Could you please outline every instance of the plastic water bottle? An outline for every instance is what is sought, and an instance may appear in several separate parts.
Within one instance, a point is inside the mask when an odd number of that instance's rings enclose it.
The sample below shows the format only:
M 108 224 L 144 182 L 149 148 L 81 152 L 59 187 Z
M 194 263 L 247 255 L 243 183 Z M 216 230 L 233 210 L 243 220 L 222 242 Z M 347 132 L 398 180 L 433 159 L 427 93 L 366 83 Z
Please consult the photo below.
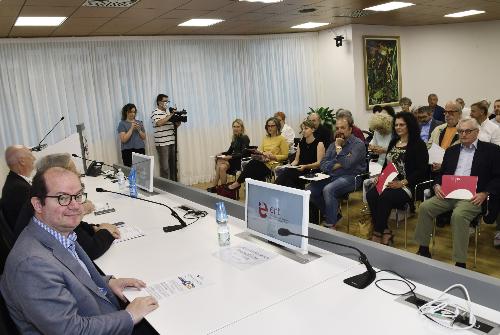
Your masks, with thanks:
M 125 184 L 126 184 L 125 180 L 125 176 L 121 169 L 118 169 L 118 171 L 116 174 L 117 181 L 118 187 L 119 192 L 123 192 L 125 189 Z
M 227 225 L 228 218 L 225 207 L 223 202 L 217 202 L 216 205 L 216 215 L 218 238 L 219 246 L 224 247 L 230 245 L 230 234 L 228 224 Z
M 130 196 L 135 198 L 139 197 L 138 196 L 136 181 L 136 171 L 135 167 L 132 167 L 130 171 L 129 178 L 128 176 L 129 182 Z

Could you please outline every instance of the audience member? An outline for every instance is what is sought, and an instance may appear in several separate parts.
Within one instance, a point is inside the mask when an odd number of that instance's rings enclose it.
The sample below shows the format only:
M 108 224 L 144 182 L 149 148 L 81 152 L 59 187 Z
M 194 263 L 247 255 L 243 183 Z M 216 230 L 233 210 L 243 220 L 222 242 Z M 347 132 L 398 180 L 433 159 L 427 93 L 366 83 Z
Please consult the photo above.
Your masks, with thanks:
M 358 138 L 363 142 L 365 142 L 365 138 L 363 133 L 362 130 L 355 125 L 353 123 L 352 128 L 352 134 Z M 352 113 L 348 110 L 343 109 L 339 109 L 336 113 L 336 118 L 349 117 L 352 119 L 353 119 Z
M 381 105 L 374 105 L 372 109 L 372 113 L 374 114 L 382 112 L 383 109 Z
M 134 104 L 129 103 L 123 106 L 121 113 L 122 113 L 121 120 L 118 126 L 117 131 L 119 134 L 121 145 L 122 160 L 124 165 L 130 167 L 132 164 L 132 152 L 145 154 L 145 145 L 144 141 L 146 138 L 145 130 L 142 121 L 136 119 L 137 110 Z
M 448 101 L 445 106 L 445 123 L 435 128 L 431 135 L 429 139 L 429 143 L 434 143 L 439 146 L 445 150 L 452 145 L 459 143 L 459 136 L 457 132 L 457 125 L 462 116 L 461 106 L 458 102 Z M 432 171 L 436 171 L 440 169 L 442 163 L 436 162 L 432 162 Z
M 167 95 L 163 94 L 159 94 L 156 99 L 157 107 L 153 112 L 151 118 L 153 123 L 154 131 L 155 145 L 159 156 L 160 174 L 161 177 L 176 181 L 177 177 L 176 174 L 176 163 L 175 140 L 175 128 L 181 124 L 171 122 L 170 118 L 175 114 L 169 110 L 169 100 Z M 176 111 L 175 107 L 172 111 Z
M 387 223 L 390 213 L 393 208 L 400 208 L 406 203 L 410 202 L 414 196 L 412 192 L 417 184 L 425 180 L 428 168 L 428 153 L 426 145 L 420 138 L 418 122 L 412 113 L 408 112 L 398 112 L 394 120 L 394 127 L 396 136 L 391 141 L 389 145 L 384 168 L 391 162 L 396 167 L 398 174 L 394 180 L 388 183 L 386 188 L 379 194 L 375 186 L 367 192 L 366 197 L 370 210 L 374 227 L 372 238 L 373 241 L 387 245 L 393 242 L 393 233 L 389 228 Z M 377 184 L 378 178 L 374 178 L 373 185 Z
M 494 103 L 494 110 L 492 115 L 495 116 L 490 120 L 498 126 L 500 126 L 500 99 L 496 99 Z
M 246 164 L 238 178 L 235 182 L 227 187 L 231 190 L 238 189 L 245 180 L 246 178 L 250 178 L 262 181 L 265 181 L 267 176 L 271 175 L 273 168 L 288 158 L 288 145 L 284 137 L 280 135 L 281 129 L 280 123 L 278 119 L 273 116 L 266 121 L 265 129 L 267 134 L 262 140 L 260 147 L 252 157 L 253 159 Z
M 382 111 L 380 112 L 384 112 L 389 115 L 393 118 L 394 118 L 396 113 L 395 112 L 394 108 L 393 107 L 389 105 L 386 105 L 382 107 Z
M 241 161 L 244 150 L 250 145 L 250 139 L 245 133 L 245 129 L 242 119 L 235 119 L 232 124 L 232 128 L 233 132 L 232 139 L 229 149 L 216 157 L 215 169 L 216 175 L 212 187 L 207 188 L 207 191 L 215 193 L 219 181 L 223 184 L 227 184 L 227 173 L 234 174 L 241 169 Z
M 301 124 L 302 133 L 303 137 L 300 142 L 294 160 L 289 164 L 295 168 L 285 168 L 284 170 L 276 180 L 276 184 L 290 187 L 303 189 L 305 185 L 305 180 L 298 178 L 310 171 L 313 171 L 319 168 L 321 160 L 322 160 L 325 154 L 324 144 L 314 137 L 314 125 L 312 121 L 306 120 Z
M 475 119 L 464 119 L 459 122 L 458 129 L 461 144 L 449 147 L 445 153 L 442 166 L 435 180 L 434 190 L 435 196 L 423 202 L 419 208 L 418 222 L 415 232 L 415 240 L 420 246 L 417 254 L 427 257 L 431 257 L 429 246 L 430 239 L 433 229 L 433 221 L 438 215 L 452 210 L 451 221 L 453 241 L 453 259 L 457 266 L 465 267 L 469 240 L 469 224 L 481 211 L 481 207 L 487 198 L 489 194 L 498 194 L 500 189 L 500 171 L 496 165 L 500 158 L 500 147 L 478 139 L 479 125 Z M 469 200 L 446 199 L 441 187 L 442 175 L 473 176 L 478 176 L 476 194 Z
M 5 151 L 5 158 L 7 166 L 10 170 L 2 190 L 2 209 L 6 220 L 12 231 L 13 231 L 18 216 L 23 206 L 29 199 L 31 184 L 31 176 L 34 169 L 34 164 L 35 158 L 31 151 L 26 147 L 19 145 L 14 145 L 8 147 Z
M 399 104 L 401 108 L 401 111 L 408 112 L 410 112 L 410 107 L 412 106 L 412 102 L 410 98 L 406 97 L 402 97 L 399 101 Z
M 319 141 L 324 143 L 325 148 L 329 148 L 328 147 L 332 141 L 332 128 L 325 125 L 321 124 L 321 119 L 318 113 L 312 113 L 308 115 L 308 120 L 312 121 L 314 125 L 315 129 L 314 133 L 314 137 L 318 139 Z
M 436 94 L 432 93 L 428 95 L 428 102 L 429 106 L 432 110 L 433 116 L 434 119 L 438 121 L 444 122 L 444 108 L 438 105 L 438 97 Z
M 355 185 L 355 176 L 362 173 L 366 172 L 366 148 L 364 142 L 352 135 L 353 119 L 348 115 L 344 115 L 337 118 L 336 125 L 336 136 L 335 141 L 329 146 L 325 156 L 321 161 L 320 166 L 321 171 L 329 175 L 330 178 L 312 182 L 309 186 L 311 193 L 311 201 L 326 216 L 326 222 L 325 226 L 335 229 L 338 218 L 337 217 L 339 203 L 338 198 L 349 192 L 352 192 L 361 185 Z
M 488 119 L 488 110 L 489 106 L 488 102 L 484 101 L 477 102 L 471 105 L 471 109 L 470 116 L 476 120 L 480 126 L 478 138 L 480 141 L 493 143 L 500 146 L 500 128 L 492 121 Z
M 369 124 L 369 128 L 373 130 L 374 134 L 372 139 L 368 147 L 370 151 L 378 155 L 378 159 L 377 161 L 380 165 L 384 164 L 387 151 L 388 147 L 393 135 L 392 130 L 393 118 L 389 115 L 385 113 L 379 113 L 374 115 L 370 120 Z
M 420 127 L 420 137 L 424 142 L 428 142 L 430 136 L 432 132 L 435 128 L 443 123 L 432 118 L 432 109 L 428 106 L 423 106 L 418 108 L 417 113 L 417 119 L 419 123 Z
M 43 171 L 38 171 L 33 181 L 31 202 L 35 211 L 35 216 L 19 237 L 8 257 L 0 285 L 0 289 L 11 317 L 22 334 L 131 334 L 134 326 L 146 315 L 158 307 L 157 301 L 151 296 L 134 299 L 125 309 L 121 311 L 117 297 L 124 301 L 123 290 L 127 287 L 143 288 L 146 284 L 138 279 L 126 278 L 119 279 L 101 276 L 76 239 L 76 235 L 73 230 L 80 223 L 82 216 L 82 203 L 87 200 L 78 175 L 68 170 L 56 167 Z
M 281 129 L 281 134 L 286 140 L 290 148 L 292 149 L 293 147 L 294 142 L 295 134 L 294 130 L 287 124 L 285 122 L 286 116 L 284 112 L 279 111 L 274 114 L 274 117 L 278 119 L 280 121 Z
M 119 230 L 115 225 L 108 223 L 104 223 L 97 225 L 81 221 L 74 231 L 76 234 L 78 242 L 91 260 L 95 260 L 101 256 L 109 249 L 116 238 L 120 238 L 120 234 Z M 40 171 L 46 170 L 52 167 L 60 167 L 80 175 L 70 155 L 66 154 L 51 154 L 43 157 L 37 163 L 37 170 Z M 34 209 L 29 200 L 21 210 L 14 229 L 14 236 L 16 239 L 30 222 L 34 214 Z M 82 205 L 82 215 L 90 214 L 94 209 L 92 202 L 87 199 Z
M 470 108 L 469 108 L 465 106 L 465 101 L 463 100 L 464 99 L 459 97 L 455 99 L 455 102 L 459 104 L 461 107 L 462 113 L 461 118 L 469 118 L 470 116 Z

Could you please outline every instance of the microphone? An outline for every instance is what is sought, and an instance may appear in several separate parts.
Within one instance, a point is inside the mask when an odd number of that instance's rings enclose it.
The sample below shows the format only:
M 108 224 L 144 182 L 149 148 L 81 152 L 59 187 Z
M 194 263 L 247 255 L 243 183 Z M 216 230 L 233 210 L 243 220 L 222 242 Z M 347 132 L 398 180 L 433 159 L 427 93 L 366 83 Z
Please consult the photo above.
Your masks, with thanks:
M 185 221 L 169 206 L 165 204 L 147 199 L 141 198 L 136 198 L 126 194 L 112 191 L 108 190 L 98 187 L 95 191 L 100 193 L 104 192 L 116 194 L 143 201 L 147 202 L 152 203 L 166 207 L 171 211 L 171 215 L 175 218 L 180 222 L 180 225 L 167 226 L 163 227 L 163 231 L 167 233 L 182 229 L 182 228 L 187 227 L 187 225 Z
M 31 147 L 31 151 L 35 151 L 38 152 L 42 150 L 46 147 L 47 147 L 47 144 L 43 144 L 42 146 L 42 143 L 45 139 L 55 128 L 60 122 L 64 120 L 64 116 L 63 115 L 60 119 L 51 129 L 42 139 L 38 144 L 38 145 L 32 148 Z
M 355 247 L 339 243 L 321 239 L 294 233 L 289 230 L 285 228 L 278 228 L 278 234 L 282 236 L 287 236 L 291 235 L 296 236 L 331 244 L 336 245 L 355 250 L 360 254 L 359 261 L 366 266 L 367 271 L 361 274 L 345 279 L 344 283 L 359 289 L 364 289 L 373 282 L 376 276 L 376 273 L 369 262 L 366 256 L 362 251 Z

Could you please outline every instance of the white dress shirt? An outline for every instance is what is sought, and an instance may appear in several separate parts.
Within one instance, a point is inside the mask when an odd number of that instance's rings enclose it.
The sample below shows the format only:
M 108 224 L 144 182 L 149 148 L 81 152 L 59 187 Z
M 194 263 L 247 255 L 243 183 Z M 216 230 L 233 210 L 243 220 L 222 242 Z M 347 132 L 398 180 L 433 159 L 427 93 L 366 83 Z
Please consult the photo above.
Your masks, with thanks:
M 484 142 L 489 142 L 498 145 L 500 145 L 500 127 L 498 127 L 495 123 L 488 119 L 487 119 L 480 125 L 479 136 L 478 134 L 478 139 Z

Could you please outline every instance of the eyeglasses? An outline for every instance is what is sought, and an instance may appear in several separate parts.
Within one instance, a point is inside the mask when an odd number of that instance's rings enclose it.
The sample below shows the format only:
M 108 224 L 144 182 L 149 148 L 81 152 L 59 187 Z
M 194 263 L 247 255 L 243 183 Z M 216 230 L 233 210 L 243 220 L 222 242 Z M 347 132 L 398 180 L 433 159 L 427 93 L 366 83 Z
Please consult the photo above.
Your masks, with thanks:
M 167 100 L 165 101 L 159 101 L 162 103 L 168 103 L 171 101 Z
M 472 133 L 474 131 L 479 129 L 476 128 L 474 129 L 459 129 L 458 128 L 457 133 L 461 135 L 462 134 L 468 135 Z
M 82 192 L 75 195 L 63 194 L 56 196 L 44 196 L 47 198 L 56 198 L 58 201 L 59 205 L 64 206 L 69 206 L 73 198 L 75 202 L 79 204 L 83 204 L 87 199 L 87 193 Z
M 458 111 L 450 110 L 445 110 L 444 112 L 445 114 L 458 113 Z

